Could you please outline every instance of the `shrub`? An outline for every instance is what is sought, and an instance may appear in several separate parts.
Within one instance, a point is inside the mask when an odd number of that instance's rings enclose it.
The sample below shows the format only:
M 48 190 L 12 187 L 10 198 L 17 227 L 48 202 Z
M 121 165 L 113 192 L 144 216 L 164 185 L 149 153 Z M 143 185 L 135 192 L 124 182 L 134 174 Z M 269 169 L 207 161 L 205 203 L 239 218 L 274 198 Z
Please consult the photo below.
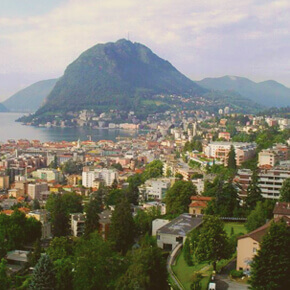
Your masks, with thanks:
M 231 270 L 230 274 L 232 278 L 240 278 L 244 276 L 243 271 L 241 270 L 238 271 L 233 269 L 234 270 Z

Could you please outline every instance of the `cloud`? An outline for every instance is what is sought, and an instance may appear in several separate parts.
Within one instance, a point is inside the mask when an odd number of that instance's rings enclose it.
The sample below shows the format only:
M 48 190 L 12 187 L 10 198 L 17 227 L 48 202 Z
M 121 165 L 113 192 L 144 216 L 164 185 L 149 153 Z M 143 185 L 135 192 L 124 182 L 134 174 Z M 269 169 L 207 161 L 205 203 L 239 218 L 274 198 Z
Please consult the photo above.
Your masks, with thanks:
M 148 46 L 159 55 L 170 61 L 189 76 L 196 78 L 207 76 L 230 74 L 242 74 L 259 78 L 268 77 L 284 79 L 290 79 L 286 67 L 290 65 L 289 56 L 289 33 L 290 21 L 289 17 L 290 7 L 289 1 L 249 0 L 240 1 L 224 0 L 138 0 L 108 0 L 104 1 L 96 0 L 69 0 L 47 13 L 40 16 L 26 17 L 0 18 L 0 53 L 6 57 L 0 59 L 0 71 L 36 73 L 54 73 L 59 76 L 68 64 L 74 60 L 83 51 L 100 42 L 114 41 L 120 38 L 126 37 L 129 31 L 131 40 L 143 43 Z M 262 67 L 271 68 L 271 54 L 273 59 L 273 67 L 276 71 L 263 72 Z

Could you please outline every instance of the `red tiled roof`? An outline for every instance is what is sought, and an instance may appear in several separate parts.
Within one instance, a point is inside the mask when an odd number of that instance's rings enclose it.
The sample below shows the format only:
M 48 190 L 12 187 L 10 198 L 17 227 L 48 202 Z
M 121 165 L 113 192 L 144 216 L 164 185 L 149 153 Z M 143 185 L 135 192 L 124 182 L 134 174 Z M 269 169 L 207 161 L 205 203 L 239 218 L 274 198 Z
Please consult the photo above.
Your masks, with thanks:
M 201 196 L 191 196 L 191 200 L 198 201 L 211 201 L 212 198 L 211 197 Z
M 290 203 L 284 202 L 276 202 L 276 204 L 273 211 L 273 214 L 285 215 L 290 216 Z
M 191 207 L 203 207 L 203 208 L 207 207 L 207 203 L 203 201 L 194 201 L 188 206 Z

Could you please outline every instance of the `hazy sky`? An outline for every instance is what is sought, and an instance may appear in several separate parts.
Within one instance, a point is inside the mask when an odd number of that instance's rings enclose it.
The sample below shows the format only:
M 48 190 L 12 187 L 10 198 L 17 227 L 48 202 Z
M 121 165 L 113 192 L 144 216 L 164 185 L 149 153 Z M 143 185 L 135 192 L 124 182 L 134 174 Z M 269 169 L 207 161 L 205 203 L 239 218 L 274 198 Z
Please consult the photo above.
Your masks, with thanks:
M 121 38 L 126 38 L 129 32 L 131 41 L 145 44 L 161 57 L 167 59 L 182 72 L 192 79 L 197 80 L 207 77 L 230 75 L 244 76 L 256 81 L 274 79 L 290 87 L 290 0 L 114 0 L 0 0 L 0 100 L 4 99 L 22 87 L 39 80 L 61 76 L 66 66 L 88 48 L 100 42 L 116 41 Z

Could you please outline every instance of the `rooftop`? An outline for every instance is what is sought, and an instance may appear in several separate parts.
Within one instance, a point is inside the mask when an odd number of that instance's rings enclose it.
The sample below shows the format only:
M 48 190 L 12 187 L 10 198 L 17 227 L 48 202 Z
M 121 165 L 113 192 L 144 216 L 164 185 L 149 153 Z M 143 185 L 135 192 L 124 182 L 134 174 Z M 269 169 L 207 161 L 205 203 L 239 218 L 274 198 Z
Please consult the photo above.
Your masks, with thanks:
M 164 226 L 158 230 L 158 233 L 169 234 L 173 235 L 184 236 L 202 223 L 202 218 L 196 218 L 189 214 L 181 214 L 181 215 L 174 219 L 169 223 Z

